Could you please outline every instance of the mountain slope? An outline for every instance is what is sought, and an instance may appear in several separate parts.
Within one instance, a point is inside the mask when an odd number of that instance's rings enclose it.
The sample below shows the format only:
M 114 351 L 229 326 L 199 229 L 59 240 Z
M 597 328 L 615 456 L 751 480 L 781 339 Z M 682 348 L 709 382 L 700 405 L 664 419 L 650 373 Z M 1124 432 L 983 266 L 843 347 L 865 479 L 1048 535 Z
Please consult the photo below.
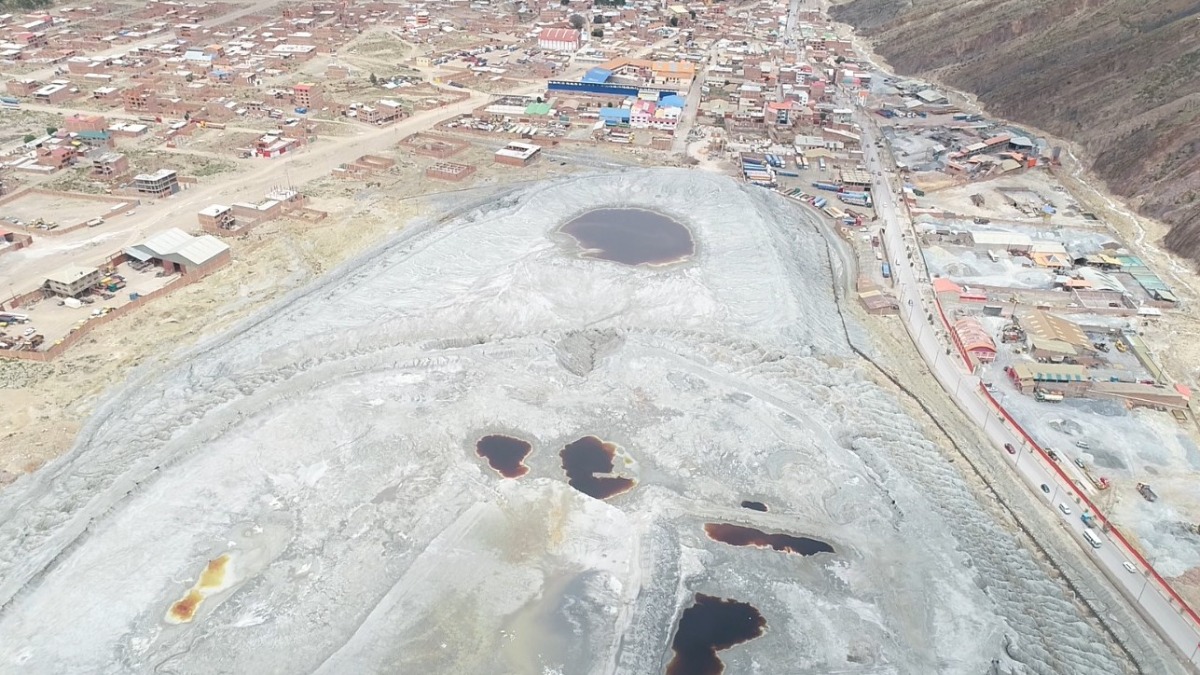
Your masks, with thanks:
M 1114 193 L 1127 197 L 1143 213 L 1172 225 L 1165 242 L 1169 249 L 1200 262 L 1200 0 L 855 0 L 831 8 L 833 18 L 851 24 L 876 41 L 876 49 L 901 73 L 931 75 L 950 86 L 975 93 L 992 112 L 1080 143 L 1094 169 Z

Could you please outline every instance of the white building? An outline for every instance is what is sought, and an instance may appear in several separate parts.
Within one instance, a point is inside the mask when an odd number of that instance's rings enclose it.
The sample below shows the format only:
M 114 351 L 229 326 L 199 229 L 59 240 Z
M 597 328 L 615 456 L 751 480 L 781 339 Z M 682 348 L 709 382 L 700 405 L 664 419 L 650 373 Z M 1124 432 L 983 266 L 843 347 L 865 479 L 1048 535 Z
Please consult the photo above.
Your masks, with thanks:
M 581 36 L 580 31 L 569 28 L 548 28 L 542 30 L 538 35 L 538 48 L 550 51 L 571 52 L 577 51 L 581 43 Z

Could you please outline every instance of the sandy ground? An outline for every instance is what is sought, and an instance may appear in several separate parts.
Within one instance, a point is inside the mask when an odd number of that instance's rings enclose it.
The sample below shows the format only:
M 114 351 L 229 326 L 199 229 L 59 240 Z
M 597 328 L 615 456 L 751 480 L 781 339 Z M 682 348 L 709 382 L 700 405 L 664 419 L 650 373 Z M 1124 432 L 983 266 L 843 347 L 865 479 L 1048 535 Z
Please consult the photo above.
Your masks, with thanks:
M 410 201 L 392 205 L 382 201 L 362 214 L 318 223 L 289 220 L 263 226 L 246 238 L 232 240 L 234 263 L 209 278 L 146 305 L 142 309 L 99 328 L 53 364 L 0 360 L 0 464 L 10 481 L 17 474 L 33 470 L 71 445 L 80 425 L 93 408 L 97 396 L 132 370 L 152 368 L 201 338 L 227 328 L 233 321 L 321 274 L 398 228 L 422 208 Z
M 130 385 L 105 398 L 73 453 L 0 494 L 0 628 L 8 667 L 32 672 L 213 671 L 613 673 L 661 671 L 674 622 L 695 591 L 734 598 L 759 606 L 771 628 L 762 638 L 721 655 L 733 673 L 784 660 L 800 671 L 982 672 L 995 664 L 1009 672 L 1118 673 L 1127 667 L 1065 590 L 1017 542 L 892 396 L 865 376 L 841 325 L 823 239 L 784 199 L 698 170 L 625 171 L 597 177 L 564 179 L 496 198 L 450 222 L 412 227 L 389 245 L 188 351 L 176 364 L 138 369 Z M 578 210 L 617 204 L 654 207 L 691 225 L 697 244 L 695 259 L 666 269 L 636 269 L 579 257 L 553 231 Z M 566 487 L 555 450 L 583 433 L 597 433 L 625 447 L 638 484 L 631 493 L 603 503 Z M 715 544 L 700 529 L 715 519 L 828 540 L 836 551 L 811 558 Z M 473 440 L 495 430 L 521 434 L 535 443 L 529 477 L 500 481 L 470 453 Z M 232 569 L 187 623 L 165 622 L 166 609 L 187 590 L 210 559 L 228 553 Z M 735 506 L 743 498 L 763 499 L 773 511 L 758 515 Z M 306 274 L 305 247 L 298 242 L 290 263 Z M 558 630 L 531 638 L 544 615 Z

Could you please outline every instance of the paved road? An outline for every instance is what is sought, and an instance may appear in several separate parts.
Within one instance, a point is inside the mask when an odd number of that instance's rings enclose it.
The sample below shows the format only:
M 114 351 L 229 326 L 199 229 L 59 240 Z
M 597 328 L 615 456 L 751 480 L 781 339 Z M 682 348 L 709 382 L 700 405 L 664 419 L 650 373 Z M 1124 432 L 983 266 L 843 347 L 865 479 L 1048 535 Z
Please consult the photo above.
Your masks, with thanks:
M 895 188 L 889 181 L 889 168 L 874 145 L 877 136 L 869 112 L 859 108 L 856 114 L 861 128 L 865 162 L 869 171 L 880 173 L 873 188 L 876 210 L 885 225 L 884 238 L 901 307 L 901 317 L 927 365 L 946 391 L 950 393 L 969 418 L 981 427 L 1000 453 L 1006 443 L 1018 451 L 1008 457 L 1017 473 L 1056 514 L 1112 583 L 1130 600 L 1139 612 L 1183 658 L 1194 666 L 1200 666 L 1200 630 L 1153 580 L 1119 542 L 1097 529 L 1092 531 L 1103 541 L 1099 548 L 1093 548 L 1083 537 L 1085 527 L 1080 518 L 1085 508 L 1070 487 L 1042 456 L 1029 446 L 1021 435 L 1005 422 L 981 393 L 980 379 L 968 371 L 957 351 L 948 349 L 926 317 L 932 311 L 935 323 L 940 323 L 930 295 L 918 278 L 920 263 L 910 263 L 904 253 L 912 241 L 911 221 L 898 203 Z M 1124 566 L 1127 562 L 1135 568 L 1132 573 Z

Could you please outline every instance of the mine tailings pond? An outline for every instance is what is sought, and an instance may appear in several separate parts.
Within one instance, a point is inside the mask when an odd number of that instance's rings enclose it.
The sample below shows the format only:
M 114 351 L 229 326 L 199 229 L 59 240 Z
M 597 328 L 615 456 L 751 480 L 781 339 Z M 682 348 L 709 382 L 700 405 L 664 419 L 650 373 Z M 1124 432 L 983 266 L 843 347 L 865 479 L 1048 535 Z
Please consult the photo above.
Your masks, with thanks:
M 617 446 L 594 436 L 587 436 L 565 446 L 561 452 L 562 466 L 567 475 L 569 484 L 574 488 L 587 495 L 599 499 L 605 499 L 629 491 L 637 482 L 630 478 L 608 475 L 613 473 Z
M 506 478 L 518 478 L 528 473 L 529 469 L 523 462 L 532 450 L 532 445 L 528 442 L 512 437 L 501 435 L 489 435 L 481 438 L 476 445 L 476 452 L 478 456 L 487 460 L 490 466 L 502 476 Z
M 766 621 L 756 608 L 746 603 L 696 593 L 695 604 L 682 612 L 672 647 L 675 655 L 667 666 L 666 675 L 717 675 L 723 671 L 724 665 L 717 656 L 717 652 L 762 636 L 766 626 Z
M 834 549 L 828 543 L 815 539 L 782 534 L 770 534 L 754 528 L 730 524 L 708 523 L 703 528 L 710 539 L 735 546 L 769 547 L 775 550 L 809 556 L 821 553 L 833 553 Z
M 690 230 L 682 224 L 668 217 L 648 210 L 632 208 L 609 208 L 589 211 L 564 224 L 560 230 L 574 239 L 585 252 L 584 256 L 631 265 L 662 265 L 680 261 L 695 253 L 695 244 Z

